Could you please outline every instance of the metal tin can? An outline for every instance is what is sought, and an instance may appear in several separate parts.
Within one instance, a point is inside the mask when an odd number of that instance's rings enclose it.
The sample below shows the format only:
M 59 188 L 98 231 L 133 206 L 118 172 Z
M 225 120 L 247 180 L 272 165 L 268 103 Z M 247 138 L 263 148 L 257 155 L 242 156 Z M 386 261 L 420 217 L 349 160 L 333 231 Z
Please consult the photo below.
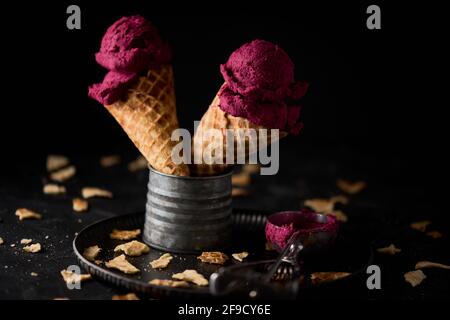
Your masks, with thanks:
M 206 177 L 187 177 L 164 174 L 150 168 L 144 230 L 143 238 L 146 243 L 155 248 L 170 252 L 181 253 L 191 253 L 203 251 L 224 249 L 230 245 L 232 228 L 231 214 L 232 210 L 231 186 L 231 172 L 222 175 Z

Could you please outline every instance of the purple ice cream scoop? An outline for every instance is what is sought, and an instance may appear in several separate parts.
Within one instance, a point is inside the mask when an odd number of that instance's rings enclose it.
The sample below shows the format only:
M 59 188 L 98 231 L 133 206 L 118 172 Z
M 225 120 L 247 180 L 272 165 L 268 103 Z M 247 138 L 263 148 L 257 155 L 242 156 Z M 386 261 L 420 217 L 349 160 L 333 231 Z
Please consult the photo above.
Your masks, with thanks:
M 300 112 L 300 105 L 297 101 L 304 96 L 308 88 L 308 82 L 294 80 L 294 64 L 285 51 L 277 45 L 263 40 L 255 40 L 245 44 L 233 52 L 226 63 L 219 67 L 226 83 L 219 92 L 220 108 L 233 116 L 246 118 L 252 123 L 270 128 L 276 128 L 294 134 L 298 134 L 303 125 L 299 122 Z

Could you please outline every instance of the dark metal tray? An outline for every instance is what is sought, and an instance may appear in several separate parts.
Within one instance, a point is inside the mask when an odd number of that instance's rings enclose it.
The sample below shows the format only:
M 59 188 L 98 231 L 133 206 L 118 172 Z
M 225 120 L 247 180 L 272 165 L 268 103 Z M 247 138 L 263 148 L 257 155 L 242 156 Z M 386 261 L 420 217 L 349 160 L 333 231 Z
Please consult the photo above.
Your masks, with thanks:
M 149 253 L 138 257 L 128 257 L 126 259 L 142 271 L 135 275 L 126 275 L 118 271 L 107 268 L 103 265 L 98 265 L 85 259 L 82 255 L 84 249 L 90 246 L 97 245 L 103 249 L 98 258 L 104 261 L 110 260 L 117 255 L 113 251 L 116 245 L 124 243 L 124 241 L 110 239 L 109 234 L 114 229 L 133 229 L 142 228 L 144 223 L 144 212 L 118 216 L 97 222 L 83 229 L 76 237 L 73 242 L 73 248 L 81 266 L 94 276 L 111 284 L 128 290 L 145 294 L 153 298 L 171 297 L 176 298 L 206 298 L 211 297 L 208 287 L 173 288 L 148 284 L 151 279 L 170 279 L 172 274 L 189 269 L 195 269 L 207 278 L 222 266 L 203 263 L 197 259 L 198 255 L 186 254 L 171 254 L 174 258 L 165 270 L 154 270 L 149 266 L 149 262 L 157 258 L 164 252 L 152 247 Z M 246 251 L 250 252 L 247 262 L 275 258 L 278 253 L 265 250 L 265 242 L 264 230 L 266 213 L 260 211 L 233 209 L 233 246 L 225 252 L 231 257 L 231 253 Z M 353 259 L 344 263 L 339 258 L 342 254 L 341 250 L 356 250 L 361 251 L 361 243 L 353 240 L 347 243 L 338 240 L 348 237 L 338 237 L 336 249 L 325 259 L 315 259 L 307 264 L 308 268 L 317 271 L 343 271 L 352 272 L 352 276 L 361 272 L 371 259 L 373 253 L 364 254 L 362 258 Z M 237 261 L 230 259 L 225 266 L 237 263 Z M 363 250 L 369 253 L 369 248 L 365 246 Z

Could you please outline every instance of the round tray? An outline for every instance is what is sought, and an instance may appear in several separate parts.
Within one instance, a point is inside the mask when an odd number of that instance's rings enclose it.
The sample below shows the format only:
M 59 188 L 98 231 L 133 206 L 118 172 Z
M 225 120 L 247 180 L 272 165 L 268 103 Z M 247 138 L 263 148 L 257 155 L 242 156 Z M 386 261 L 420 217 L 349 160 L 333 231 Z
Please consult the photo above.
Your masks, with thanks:
M 106 219 L 95 223 L 83 229 L 75 238 L 73 242 L 73 249 L 81 266 L 94 276 L 118 287 L 148 295 L 153 298 L 171 297 L 176 298 L 207 298 L 211 297 L 208 287 L 200 287 L 194 286 L 187 288 L 176 288 L 154 285 L 147 283 L 153 279 L 171 279 L 171 275 L 189 269 L 195 269 L 207 278 L 222 266 L 202 263 L 195 254 L 176 254 L 172 253 L 173 259 L 167 268 L 162 270 L 154 270 L 149 266 L 149 262 L 159 257 L 165 252 L 152 247 L 149 253 L 138 257 L 128 257 L 126 259 L 142 271 L 135 275 L 127 275 L 115 270 L 106 268 L 103 264 L 97 265 L 82 256 L 84 249 L 91 246 L 97 245 L 103 249 L 97 258 L 103 261 L 109 260 L 115 257 L 114 247 L 127 241 L 123 241 L 110 239 L 109 235 L 113 229 L 137 229 L 143 227 L 145 214 L 141 213 L 129 214 Z M 276 258 L 277 252 L 266 250 L 265 243 L 264 229 L 267 212 L 238 209 L 233 209 L 233 246 L 225 252 L 231 257 L 231 253 L 246 251 L 250 252 L 246 262 L 256 261 Z M 370 263 L 372 254 L 367 255 L 347 261 L 344 266 L 338 257 L 343 255 L 339 250 L 361 250 L 361 248 L 348 247 L 350 243 L 361 245 L 357 240 L 334 246 L 338 249 L 330 255 L 330 259 L 321 259 L 311 264 L 318 271 L 343 271 L 352 272 L 352 277 L 360 273 L 366 265 Z M 225 266 L 237 263 L 234 259 L 230 259 Z M 349 237 L 338 237 L 337 245 L 340 239 L 344 239 Z M 349 277 L 334 282 L 339 282 L 351 277 Z M 364 250 L 369 251 L 366 245 Z M 137 240 L 142 241 L 139 237 Z

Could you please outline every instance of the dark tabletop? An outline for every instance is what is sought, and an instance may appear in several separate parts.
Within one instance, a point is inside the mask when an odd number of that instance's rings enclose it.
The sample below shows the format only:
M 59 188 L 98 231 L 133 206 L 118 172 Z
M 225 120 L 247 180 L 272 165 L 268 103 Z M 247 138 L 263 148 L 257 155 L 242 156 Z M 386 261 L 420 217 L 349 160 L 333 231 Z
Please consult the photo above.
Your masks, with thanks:
M 233 207 L 279 211 L 299 208 L 305 199 L 316 197 L 328 197 L 341 193 L 336 186 L 336 179 L 341 178 L 366 181 L 368 186 L 362 193 L 350 197 L 350 203 L 339 208 L 349 216 L 345 227 L 358 231 L 358 237 L 353 241 L 364 241 L 376 248 L 393 243 L 403 251 L 395 256 L 375 254 L 374 264 L 380 265 L 382 290 L 367 290 L 364 279 L 357 278 L 342 288 L 325 288 L 317 291 L 312 298 L 335 297 L 365 299 L 420 299 L 447 298 L 450 285 L 450 274 L 448 270 L 438 269 L 425 269 L 426 279 L 422 284 L 414 288 L 404 280 L 403 273 L 414 270 L 415 262 L 426 260 L 449 264 L 448 245 L 449 229 L 441 212 L 433 205 L 436 201 L 420 180 L 414 179 L 414 172 L 405 172 L 405 162 L 392 156 L 389 160 L 360 153 L 349 147 L 299 147 L 299 143 L 290 143 L 288 139 L 281 147 L 280 172 L 274 176 L 253 176 L 249 196 L 234 199 Z M 83 283 L 81 290 L 68 290 L 60 275 L 60 271 L 77 262 L 72 247 L 73 236 L 84 227 L 98 220 L 122 214 L 144 211 L 148 170 L 132 173 L 127 170 L 126 163 L 132 160 L 137 154 L 127 152 L 122 154 L 123 164 L 110 168 L 102 168 L 99 164 L 99 156 L 71 156 L 71 161 L 77 168 L 77 176 L 65 183 L 68 195 L 58 196 L 43 195 L 42 186 L 46 182 L 45 157 L 41 157 L 28 164 L 18 164 L 2 176 L 0 183 L 0 236 L 5 241 L 0 247 L 0 299 L 52 299 L 58 297 L 66 297 L 72 299 L 110 299 L 113 295 L 125 292 L 95 280 Z M 72 209 L 71 198 L 79 196 L 82 186 L 93 186 L 106 188 L 114 193 L 114 199 L 91 199 L 89 212 L 76 214 Z M 439 239 L 434 239 L 409 227 L 409 223 L 425 219 L 433 221 L 428 230 L 438 230 L 445 235 Z M 22 206 L 43 213 L 43 219 L 38 221 L 19 221 L 13 212 Z M 35 254 L 24 253 L 19 241 L 24 238 L 30 238 L 43 245 L 42 252 Z M 31 276 L 30 272 L 36 272 L 37 276 Z

